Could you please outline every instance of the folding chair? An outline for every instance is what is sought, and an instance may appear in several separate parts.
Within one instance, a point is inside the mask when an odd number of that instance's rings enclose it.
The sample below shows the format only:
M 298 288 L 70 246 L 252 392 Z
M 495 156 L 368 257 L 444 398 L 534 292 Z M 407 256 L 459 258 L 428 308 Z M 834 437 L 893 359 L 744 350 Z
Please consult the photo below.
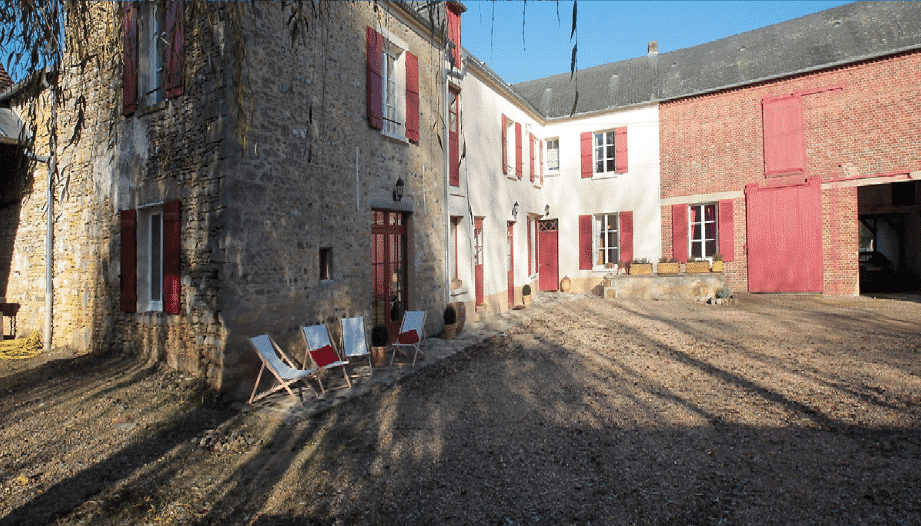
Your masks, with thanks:
M 345 356 L 346 360 L 350 361 L 354 358 L 359 358 L 363 356 L 367 356 L 369 365 L 369 376 L 373 375 L 373 369 L 371 361 L 371 355 L 367 343 L 363 317 L 341 318 L 342 339 L 343 341 L 342 349 Z
M 424 341 L 424 328 L 426 311 L 405 311 L 404 318 L 396 341 L 390 345 L 393 349 L 393 351 L 390 363 L 392 364 L 397 351 L 408 357 L 403 348 L 408 347 L 413 347 L 415 351 L 412 365 L 414 366 L 417 358 L 420 353 L 425 354 L 420 348 Z
M 325 324 L 320 324 L 312 326 L 304 326 L 302 330 L 306 340 L 307 348 L 304 359 L 306 365 L 308 356 L 319 370 L 330 370 L 338 367 L 342 369 L 345 380 L 347 385 L 332 390 L 351 388 L 351 383 L 345 369 L 346 362 L 341 360 L 332 345 L 327 328 Z M 318 373 L 317 378 L 321 388 L 322 394 L 326 392 Z
M 250 339 L 250 344 L 260 358 L 262 363 L 255 385 L 248 403 L 252 403 L 265 397 L 281 389 L 285 389 L 298 403 L 302 402 L 300 395 L 300 385 L 296 397 L 290 388 L 291 385 L 302 380 L 306 383 L 306 378 L 316 375 L 316 369 L 297 369 L 294 364 L 269 335 L 265 334 Z M 260 394 L 256 395 L 264 370 L 269 370 L 275 378 L 278 384 L 272 388 Z M 316 395 L 316 391 L 309 384 L 311 390 Z

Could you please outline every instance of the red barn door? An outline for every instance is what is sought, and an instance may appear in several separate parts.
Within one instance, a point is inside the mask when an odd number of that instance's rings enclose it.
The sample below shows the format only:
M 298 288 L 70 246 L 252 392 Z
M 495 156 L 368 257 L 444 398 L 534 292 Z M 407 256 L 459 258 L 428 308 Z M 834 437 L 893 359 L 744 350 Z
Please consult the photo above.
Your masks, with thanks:
M 759 187 L 756 183 L 746 186 L 747 214 L 748 272 L 749 291 L 770 293 L 793 292 L 823 292 L 822 231 L 822 208 L 820 179 L 814 178 L 801 184 L 779 187 Z

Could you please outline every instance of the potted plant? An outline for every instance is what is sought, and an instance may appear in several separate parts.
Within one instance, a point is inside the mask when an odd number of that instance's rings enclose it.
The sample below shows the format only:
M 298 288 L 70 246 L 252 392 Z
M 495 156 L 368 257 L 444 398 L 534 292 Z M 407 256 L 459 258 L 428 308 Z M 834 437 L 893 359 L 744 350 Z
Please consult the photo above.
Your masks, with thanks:
M 631 265 L 629 261 L 623 260 L 625 261 L 620 261 L 618 265 L 618 272 L 624 274 L 629 273 L 630 268 L 630 264 Z
M 522 288 L 522 298 L 524 306 L 530 306 L 532 298 L 531 296 L 532 292 L 531 288 L 529 284 L 525 284 Z
M 371 346 L 372 362 L 373 366 L 378 367 L 382 366 L 386 364 L 386 352 L 389 339 L 389 335 L 387 327 L 383 323 L 372 327 L 371 338 L 372 348 Z
M 571 279 L 567 276 L 566 276 L 561 280 L 560 285 L 560 290 L 565 293 L 569 292 L 569 291 L 571 287 Z
M 710 267 L 709 263 L 706 259 L 690 258 L 686 264 L 686 273 L 710 273 Z
M 456 335 L 457 325 L 457 312 L 454 306 L 449 304 L 446 307 L 443 314 L 444 325 L 444 334 L 446 339 L 454 339 Z
M 647 258 L 641 258 L 639 259 L 634 259 L 630 266 L 630 275 L 648 275 L 652 274 L 652 265 Z
M 712 256 L 712 263 L 711 272 L 723 272 L 724 263 L 722 255 L 717 253 Z
M 657 268 L 657 274 L 678 274 L 680 271 L 680 263 L 673 258 L 669 257 L 662 257 L 659 261 Z

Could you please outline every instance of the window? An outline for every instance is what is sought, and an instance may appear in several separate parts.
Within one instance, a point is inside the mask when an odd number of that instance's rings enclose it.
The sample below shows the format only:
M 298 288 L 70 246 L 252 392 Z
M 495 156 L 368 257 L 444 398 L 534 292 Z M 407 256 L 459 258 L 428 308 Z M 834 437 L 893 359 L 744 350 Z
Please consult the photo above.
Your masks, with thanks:
M 539 253 L 538 242 L 538 219 L 530 216 L 527 218 L 528 234 L 528 272 L 529 276 L 533 276 L 537 274 L 538 270 L 537 254 Z
M 512 178 L 521 178 L 521 127 L 520 123 L 516 123 L 510 119 L 506 115 L 502 115 L 502 149 L 503 173 Z M 515 157 L 511 156 L 514 151 Z
M 633 214 L 631 210 L 622 212 L 579 216 L 579 236 L 580 270 L 603 270 L 610 264 L 616 264 L 621 261 L 633 261 Z
M 333 279 L 333 251 L 332 247 L 321 247 L 319 250 L 319 279 L 322 281 L 328 281 Z
M 533 133 L 529 133 L 529 170 L 530 180 L 532 183 L 535 182 L 535 170 L 537 167 L 536 159 L 537 149 L 537 140 Z
M 121 212 L 121 307 L 124 312 L 163 312 L 175 314 L 179 313 L 180 291 L 180 201 L 171 201 L 161 205 L 154 205 Z
M 553 139 L 547 139 L 546 143 L 547 155 L 546 168 L 551 174 L 559 171 L 559 141 L 558 137 Z
M 604 214 L 602 215 L 596 215 L 594 219 L 595 241 L 595 251 L 596 257 L 594 263 L 595 266 L 606 266 L 607 263 L 615 264 L 620 261 L 619 239 L 618 218 L 617 214 Z
M 597 132 L 585 132 L 581 134 L 581 172 L 583 178 L 591 178 L 597 176 L 613 176 L 619 173 L 626 173 L 628 169 L 627 146 L 627 127 L 621 127 L 613 130 Z
M 717 222 L 716 203 L 689 206 L 689 253 L 691 258 L 704 259 L 710 259 L 717 251 Z
M 803 113 L 800 95 L 779 96 L 762 100 L 763 110 L 763 130 L 765 175 L 773 175 L 802 172 L 805 168 L 805 147 L 803 129 Z
M 463 218 L 459 216 L 452 216 L 450 220 L 450 234 L 449 241 L 451 245 L 450 248 L 450 252 L 451 262 L 449 263 L 450 271 L 450 277 L 452 282 L 459 279 L 459 245 L 458 240 L 461 220 Z
M 184 2 L 175 0 L 167 2 L 130 2 L 125 4 L 123 13 L 124 21 L 123 94 L 123 115 L 133 114 L 139 107 L 152 107 L 166 99 L 180 96 L 183 91 L 182 70 L 183 66 L 184 16 Z
M 419 139 L 419 111 L 418 58 L 409 51 L 405 42 L 390 33 L 383 34 L 367 26 L 368 121 L 370 125 L 390 137 L 417 143 Z
M 459 171 L 460 165 L 459 136 L 459 100 L 460 94 L 456 89 L 450 89 L 449 94 L 449 137 L 450 163 L 450 186 L 459 187 L 460 181 Z

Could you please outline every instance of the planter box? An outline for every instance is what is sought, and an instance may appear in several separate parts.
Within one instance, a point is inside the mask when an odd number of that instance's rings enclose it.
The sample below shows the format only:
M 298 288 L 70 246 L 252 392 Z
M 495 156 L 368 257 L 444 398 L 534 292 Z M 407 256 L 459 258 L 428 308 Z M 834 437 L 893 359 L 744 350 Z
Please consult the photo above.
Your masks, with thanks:
M 700 261 L 692 262 L 690 261 L 685 264 L 686 272 L 689 273 L 710 273 L 710 265 L 708 261 Z
M 652 263 L 635 263 L 630 265 L 630 275 L 648 275 L 652 274 Z
M 715 260 L 712 263 L 711 271 L 716 273 L 720 273 L 723 272 L 724 262 Z
M 680 263 L 676 262 L 665 262 L 657 264 L 657 269 L 658 274 L 678 274 L 680 271 Z

